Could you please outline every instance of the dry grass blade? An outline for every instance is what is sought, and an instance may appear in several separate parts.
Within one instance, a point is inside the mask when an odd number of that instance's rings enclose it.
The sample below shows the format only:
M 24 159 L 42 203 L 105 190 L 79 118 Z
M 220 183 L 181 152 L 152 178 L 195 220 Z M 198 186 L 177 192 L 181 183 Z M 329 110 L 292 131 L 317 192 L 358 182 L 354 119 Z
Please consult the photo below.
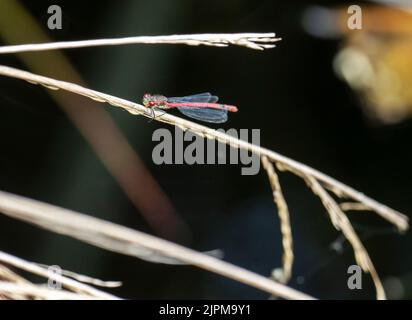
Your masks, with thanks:
M 62 284 L 62 286 L 67 288 L 84 296 L 97 299 L 119 299 L 118 297 L 96 289 L 86 284 L 80 282 L 55 273 L 51 272 L 46 268 L 42 267 L 35 263 L 33 263 L 0 251 L 0 262 L 32 273 L 46 278 L 54 280 Z
M 28 285 L 32 283 L 20 276 L 4 265 L 0 263 L 0 281 L 4 281 L 12 283 Z M 0 300 L 5 299 L 10 299 L 17 300 L 26 299 L 26 296 L 17 293 L 3 292 L 0 291 Z
M 344 202 L 339 204 L 342 210 L 345 211 L 369 211 L 370 209 L 370 208 L 361 203 L 351 202 Z
M 262 164 L 267 173 L 269 180 L 273 193 L 274 202 L 275 202 L 278 210 L 278 214 L 280 222 L 280 227 L 282 236 L 283 254 L 282 261 L 283 259 L 282 271 L 280 276 L 274 275 L 277 280 L 283 283 L 287 283 L 291 277 L 292 273 L 292 267 L 294 258 L 293 249 L 293 241 L 290 222 L 288 206 L 282 192 L 281 186 L 279 182 L 278 176 L 275 169 L 266 156 L 261 157 Z
M 274 43 L 282 39 L 275 37 L 275 33 L 236 33 L 232 34 L 198 34 L 178 35 L 156 36 L 144 36 L 104 39 L 56 42 L 48 43 L 15 45 L 0 47 L 0 54 L 5 54 L 23 52 L 28 52 L 50 50 L 76 48 L 86 47 L 105 46 L 136 44 L 183 44 L 195 46 L 200 45 L 204 45 L 220 47 L 224 47 L 229 45 L 234 45 L 246 47 L 252 49 L 260 50 L 269 49 L 275 47 Z
M 110 103 L 108 104 L 119 107 L 133 114 L 143 115 L 149 118 L 154 118 L 155 120 L 177 126 L 184 130 L 188 130 L 196 134 L 209 139 L 215 139 L 220 142 L 255 153 L 260 156 L 265 156 L 277 165 L 298 175 L 303 176 L 310 176 L 321 182 L 324 186 L 340 195 L 352 199 L 357 202 L 362 203 L 371 210 L 375 212 L 385 219 L 397 226 L 398 230 L 405 231 L 408 227 L 408 218 L 401 213 L 388 207 L 321 172 L 315 169 L 270 150 L 241 140 L 224 133 L 160 111 L 149 109 L 139 104 L 93 90 L 88 89 L 78 85 L 42 76 L 5 66 L 0 66 L 0 74 L 11 77 L 25 80 L 31 83 L 43 85 L 50 89 L 61 89 L 85 96 L 97 101 Z
M 310 296 L 254 273 L 210 256 L 135 230 L 59 207 L 8 193 L 0 191 L 0 211 L 11 217 L 28 222 L 48 230 L 69 236 L 99 247 L 131 256 L 140 257 L 142 249 L 162 255 L 193 265 L 254 287 L 274 295 L 289 299 L 313 299 Z
M 385 292 L 379 277 L 373 264 L 364 246 L 358 237 L 349 220 L 338 204 L 336 202 L 314 177 L 308 176 L 305 178 L 308 185 L 316 195 L 318 195 L 327 211 L 329 214 L 333 224 L 337 230 L 341 231 L 353 248 L 356 261 L 361 268 L 366 272 L 370 273 L 376 288 L 377 298 L 381 300 L 386 298 Z
M 8 282 L 4 281 L 0 281 L 0 292 L 6 296 L 12 299 L 33 299 L 62 300 L 90 300 L 103 299 L 96 297 L 75 293 L 65 290 L 59 290 L 47 288 L 40 285 Z
M 76 273 L 72 271 L 61 269 L 60 271 L 62 275 L 83 283 L 87 283 L 96 286 L 110 288 L 114 288 L 122 286 L 122 282 L 118 281 L 105 281 L 92 277 Z M 40 263 L 36 264 L 44 268 L 49 268 L 49 265 L 39 264 Z
M 3 281 L 5 280 L 8 281 L 19 283 L 30 283 L 30 282 L 13 271 L 4 265 L 0 263 L 0 280 Z

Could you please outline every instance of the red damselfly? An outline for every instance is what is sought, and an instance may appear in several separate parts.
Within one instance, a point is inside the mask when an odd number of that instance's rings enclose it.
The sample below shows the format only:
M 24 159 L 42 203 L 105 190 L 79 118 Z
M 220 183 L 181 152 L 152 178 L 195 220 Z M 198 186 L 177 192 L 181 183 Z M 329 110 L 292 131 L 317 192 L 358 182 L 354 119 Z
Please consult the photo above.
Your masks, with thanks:
M 143 97 L 143 105 L 149 108 L 154 108 L 166 110 L 169 109 L 176 108 L 183 114 L 191 118 L 205 122 L 218 123 L 226 122 L 228 118 L 227 113 L 230 112 L 237 112 L 238 110 L 236 106 L 217 103 L 218 97 L 207 92 L 188 96 L 178 97 L 166 97 L 162 95 L 153 95 L 146 93 Z

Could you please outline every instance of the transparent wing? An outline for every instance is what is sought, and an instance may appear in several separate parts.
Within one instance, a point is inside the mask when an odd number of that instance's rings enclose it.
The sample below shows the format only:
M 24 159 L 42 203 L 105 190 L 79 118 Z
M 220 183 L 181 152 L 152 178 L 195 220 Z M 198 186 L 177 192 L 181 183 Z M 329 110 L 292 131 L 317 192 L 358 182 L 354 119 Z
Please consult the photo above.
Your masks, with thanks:
M 227 110 L 207 108 L 186 107 L 182 106 L 184 107 L 178 107 L 178 110 L 183 114 L 191 118 L 202 121 L 206 122 L 215 123 L 222 123 L 226 122 L 228 118 L 227 114 Z
M 218 97 L 213 95 L 208 92 L 203 93 L 180 97 L 173 97 L 167 98 L 167 101 L 171 103 L 193 102 L 199 102 L 214 103 L 218 101 Z

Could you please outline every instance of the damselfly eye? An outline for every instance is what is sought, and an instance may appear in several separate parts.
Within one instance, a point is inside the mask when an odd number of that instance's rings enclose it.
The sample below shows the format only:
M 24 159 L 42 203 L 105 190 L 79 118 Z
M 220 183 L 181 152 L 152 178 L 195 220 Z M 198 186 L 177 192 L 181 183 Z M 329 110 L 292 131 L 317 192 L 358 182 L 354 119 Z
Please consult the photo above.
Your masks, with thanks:
M 157 104 L 153 101 L 149 101 L 148 105 L 149 107 L 153 107 Z

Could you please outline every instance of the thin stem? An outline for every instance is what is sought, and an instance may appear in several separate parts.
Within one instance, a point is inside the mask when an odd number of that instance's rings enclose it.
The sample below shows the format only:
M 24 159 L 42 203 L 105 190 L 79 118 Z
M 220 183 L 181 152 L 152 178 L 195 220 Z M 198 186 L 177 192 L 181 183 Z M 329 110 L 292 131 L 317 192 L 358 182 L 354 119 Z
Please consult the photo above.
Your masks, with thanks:
M 282 273 L 278 280 L 283 283 L 287 283 L 290 279 L 292 275 L 292 267 L 294 258 L 293 249 L 293 241 L 288 207 L 282 191 L 278 176 L 274 167 L 271 163 L 266 156 L 262 156 L 261 161 L 263 166 L 267 173 L 272 190 L 273 196 L 274 201 L 277 207 L 278 214 L 280 222 L 280 226 L 282 237 L 283 254 L 282 261 L 283 262 L 282 269 Z
M 17 45 L 0 47 L 0 54 L 5 54 L 23 52 L 29 52 L 49 50 L 87 47 L 119 45 L 136 44 L 183 44 L 195 46 L 199 45 L 203 45 L 221 47 L 225 47 L 229 45 L 236 45 L 258 50 L 270 49 L 275 47 L 274 43 L 281 40 L 280 38 L 275 38 L 275 33 L 236 33 L 234 34 L 200 34 L 178 35 L 154 36 L 145 36 L 129 37 L 105 39 L 70 41 L 46 43 Z
M 382 283 L 365 247 L 363 245 L 352 226 L 348 218 L 337 203 L 330 195 L 320 184 L 317 180 L 310 176 L 309 175 L 306 179 L 308 185 L 316 195 L 320 198 L 329 215 L 333 225 L 338 231 L 342 231 L 342 233 L 349 242 L 353 248 L 356 261 L 361 268 L 366 272 L 371 274 L 376 290 L 377 299 L 382 300 L 386 299 L 386 295 Z
M 0 281 L 0 292 L 11 296 L 20 299 L 24 299 L 21 297 L 33 297 L 51 300 L 90 300 L 103 299 L 90 296 L 71 292 L 64 290 L 59 290 L 51 289 L 37 285 L 31 284 L 13 283 L 4 281 Z
M 38 265 L 34 263 L 26 261 L 22 259 L 0 251 L 0 262 L 8 264 L 18 268 L 56 281 L 62 283 L 62 285 L 74 291 L 90 296 L 91 298 L 110 299 L 120 299 L 115 296 L 96 289 L 90 286 L 75 280 L 66 277 L 55 273 L 50 272 L 45 268 Z

